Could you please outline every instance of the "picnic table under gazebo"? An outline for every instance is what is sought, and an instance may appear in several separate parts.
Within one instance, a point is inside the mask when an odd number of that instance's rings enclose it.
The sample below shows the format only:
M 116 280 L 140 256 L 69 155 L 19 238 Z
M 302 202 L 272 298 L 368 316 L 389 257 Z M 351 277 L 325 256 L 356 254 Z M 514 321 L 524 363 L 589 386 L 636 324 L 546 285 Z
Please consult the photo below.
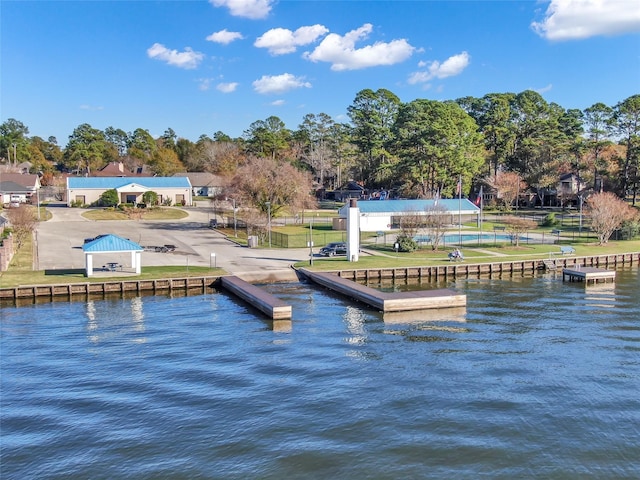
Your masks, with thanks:
M 141 252 L 145 249 L 138 244 L 125 238 L 111 234 L 107 234 L 95 238 L 95 239 L 84 244 L 82 248 L 85 255 L 85 268 L 87 277 L 93 276 L 95 271 L 94 262 L 94 255 L 130 253 L 130 267 L 124 266 L 116 262 L 109 261 L 105 263 L 110 271 L 122 270 L 124 268 L 130 268 L 137 274 L 141 274 Z

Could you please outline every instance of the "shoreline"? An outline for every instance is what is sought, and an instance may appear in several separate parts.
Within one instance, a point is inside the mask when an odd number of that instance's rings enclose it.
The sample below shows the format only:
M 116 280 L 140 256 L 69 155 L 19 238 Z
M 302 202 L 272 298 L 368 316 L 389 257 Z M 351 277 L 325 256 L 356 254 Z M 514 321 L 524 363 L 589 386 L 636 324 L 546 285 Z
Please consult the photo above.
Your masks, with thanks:
M 588 256 L 555 258 L 551 266 L 548 259 L 540 259 L 479 263 L 452 263 L 448 265 L 330 270 L 324 272 L 355 281 L 366 281 L 374 279 L 397 279 L 418 278 L 433 281 L 460 276 L 487 276 L 520 273 L 533 273 L 570 267 L 594 267 L 615 268 L 640 265 L 640 252 Z M 81 282 L 56 284 L 24 285 L 0 288 L 0 303 L 15 303 L 19 301 L 52 301 L 59 299 L 79 297 L 102 296 L 112 294 L 149 294 L 153 295 L 179 292 L 199 291 L 203 293 L 214 290 L 214 284 L 222 275 L 214 276 L 201 276 L 151 279 L 141 280 L 116 280 L 100 282 Z M 264 283 L 300 282 L 296 269 L 291 266 L 288 270 L 277 270 L 266 272 L 253 272 L 242 279 L 255 284 Z

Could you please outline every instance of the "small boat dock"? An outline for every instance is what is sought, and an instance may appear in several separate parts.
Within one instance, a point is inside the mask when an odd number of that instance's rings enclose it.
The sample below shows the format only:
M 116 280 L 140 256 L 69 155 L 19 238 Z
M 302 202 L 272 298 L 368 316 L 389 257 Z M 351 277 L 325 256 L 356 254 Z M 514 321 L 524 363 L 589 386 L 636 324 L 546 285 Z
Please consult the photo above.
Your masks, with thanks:
M 331 273 L 321 272 L 314 272 L 304 269 L 300 269 L 301 274 L 315 283 L 371 306 L 383 312 L 397 312 L 455 307 L 466 307 L 466 295 L 460 294 L 450 289 L 441 289 L 401 292 L 382 292 Z
M 251 305 L 264 313 L 274 320 L 288 320 L 292 318 L 292 307 L 276 297 L 260 288 L 241 279 L 236 276 L 224 276 L 219 278 L 219 285 L 242 299 Z
M 611 270 L 594 267 L 582 267 L 578 266 L 574 268 L 564 268 L 562 272 L 563 281 L 576 282 L 583 282 L 587 285 L 591 282 L 594 284 L 600 282 L 609 282 L 607 281 L 615 282 L 616 272 L 615 270 Z

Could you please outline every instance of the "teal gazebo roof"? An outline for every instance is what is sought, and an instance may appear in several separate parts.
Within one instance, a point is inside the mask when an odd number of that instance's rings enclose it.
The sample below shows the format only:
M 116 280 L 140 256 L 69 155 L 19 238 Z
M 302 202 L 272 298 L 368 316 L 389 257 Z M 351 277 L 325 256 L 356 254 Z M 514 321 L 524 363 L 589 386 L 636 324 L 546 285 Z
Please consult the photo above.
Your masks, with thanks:
M 143 251 L 143 247 L 136 243 L 127 239 L 111 234 L 100 236 L 90 242 L 83 245 L 83 252 L 88 253 L 122 252 Z

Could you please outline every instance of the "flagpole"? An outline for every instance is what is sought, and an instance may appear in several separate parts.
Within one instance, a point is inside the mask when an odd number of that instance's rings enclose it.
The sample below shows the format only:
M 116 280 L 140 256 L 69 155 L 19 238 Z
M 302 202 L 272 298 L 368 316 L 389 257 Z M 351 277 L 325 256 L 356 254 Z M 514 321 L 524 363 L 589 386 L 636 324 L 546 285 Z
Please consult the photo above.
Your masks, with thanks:
M 483 187 L 481 184 L 480 191 L 480 222 L 479 220 L 480 231 L 482 231 L 483 215 Z
M 462 241 L 461 238 L 462 219 L 461 214 L 461 200 L 462 186 L 462 182 L 461 175 L 459 175 L 458 186 L 459 211 L 459 245 L 461 246 Z

